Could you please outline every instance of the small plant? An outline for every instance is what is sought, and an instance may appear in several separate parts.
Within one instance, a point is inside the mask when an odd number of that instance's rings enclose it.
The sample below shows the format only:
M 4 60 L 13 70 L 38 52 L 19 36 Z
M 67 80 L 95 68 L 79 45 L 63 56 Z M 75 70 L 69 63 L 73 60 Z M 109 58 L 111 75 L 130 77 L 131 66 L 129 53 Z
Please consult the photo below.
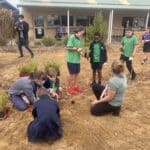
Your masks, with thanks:
M 66 38 L 63 38 L 63 42 L 65 46 L 67 45 L 68 37 L 64 37 Z
M 101 36 L 101 40 L 105 41 L 107 37 L 107 25 L 104 19 L 103 18 L 102 14 L 103 13 L 100 12 L 96 13 L 94 17 L 93 24 L 86 28 L 88 39 L 88 40 L 92 41 L 90 40 L 93 40 L 93 36 L 95 32 L 99 32 Z
M 44 66 L 45 66 L 45 71 L 48 71 L 49 68 L 52 67 L 56 69 L 58 76 L 60 75 L 60 65 L 57 63 L 53 61 L 50 61 L 46 62 Z
M 41 46 L 42 45 L 42 41 L 40 40 L 34 42 L 35 46 Z
M 26 76 L 30 74 L 32 72 L 36 72 L 38 67 L 37 66 L 37 61 L 33 60 L 29 63 L 28 64 L 24 64 L 20 65 L 18 69 L 19 69 L 20 76 Z
M 53 46 L 55 43 L 55 39 L 53 38 L 47 37 L 42 40 L 42 44 L 45 46 Z
M 0 95 L 0 112 L 3 112 L 5 110 L 7 102 L 8 102 L 8 96 L 5 92 L 4 94 Z

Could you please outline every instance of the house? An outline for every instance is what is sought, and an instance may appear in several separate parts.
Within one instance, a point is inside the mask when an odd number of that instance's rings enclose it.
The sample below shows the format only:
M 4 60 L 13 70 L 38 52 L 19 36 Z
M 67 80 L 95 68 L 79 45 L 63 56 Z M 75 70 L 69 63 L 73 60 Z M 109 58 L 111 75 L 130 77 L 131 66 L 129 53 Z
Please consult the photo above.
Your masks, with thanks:
M 117 34 L 121 35 L 123 31 L 123 28 L 131 26 L 137 29 L 148 28 L 146 27 L 150 26 L 149 17 L 150 1 L 148 0 L 92 0 L 39 0 L 21 0 L 18 6 L 21 10 L 21 13 L 23 13 L 27 21 L 29 22 L 31 30 L 30 31 L 30 36 L 34 38 L 41 38 L 44 36 L 50 36 L 55 34 L 55 30 L 57 25 L 61 25 L 62 27 L 66 27 L 66 31 L 68 35 L 72 32 L 73 28 L 78 25 L 82 25 L 87 26 L 92 23 L 93 17 L 96 12 L 101 11 L 104 17 L 107 22 L 108 28 L 108 42 L 111 43 L 113 35 Z

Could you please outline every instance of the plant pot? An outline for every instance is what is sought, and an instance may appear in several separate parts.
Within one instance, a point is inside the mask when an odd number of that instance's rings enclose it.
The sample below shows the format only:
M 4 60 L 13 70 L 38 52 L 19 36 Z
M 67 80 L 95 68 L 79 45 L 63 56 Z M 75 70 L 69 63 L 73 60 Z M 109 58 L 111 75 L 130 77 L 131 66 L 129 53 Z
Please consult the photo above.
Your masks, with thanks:
M 5 107 L 3 111 L 0 111 L 0 120 L 3 120 L 7 118 L 9 113 L 10 109 L 11 108 L 7 107 L 6 108 Z
M 29 76 L 29 74 L 25 73 L 20 73 L 19 75 L 20 77 L 24 77 Z
M 0 111 L 0 118 L 3 118 L 4 116 L 4 111 Z

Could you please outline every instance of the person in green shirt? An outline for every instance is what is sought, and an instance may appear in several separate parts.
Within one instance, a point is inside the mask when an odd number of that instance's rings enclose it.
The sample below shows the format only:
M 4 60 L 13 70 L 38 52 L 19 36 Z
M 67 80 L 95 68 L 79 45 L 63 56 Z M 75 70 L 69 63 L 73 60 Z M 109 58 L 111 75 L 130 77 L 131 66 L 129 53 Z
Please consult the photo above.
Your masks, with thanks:
M 71 94 L 75 94 L 77 92 L 83 92 L 83 90 L 79 85 L 77 81 L 78 76 L 80 72 L 80 52 L 82 51 L 82 47 L 81 38 L 84 33 L 84 28 L 81 26 L 76 29 L 75 34 L 71 35 L 68 39 L 67 44 L 67 64 L 68 70 L 70 75 L 68 79 L 68 92 Z
M 121 50 L 121 54 L 120 59 L 123 63 L 126 62 L 126 65 L 131 75 L 131 80 L 134 80 L 136 78 L 136 74 L 133 68 L 132 63 L 133 59 L 135 55 L 136 50 L 136 46 L 138 43 L 137 38 L 134 34 L 133 36 L 133 32 L 132 29 L 128 28 L 130 29 L 126 29 L 125 35 L 122 40 L 121 43 L 122 45 Z
M 100 38 L 100 34 L 97 32 L 95 32 L 94 35 L 93 41 L 90 45 L 89 50 L 90 50 L 89 54 L 92 71 L 93 77 L 92 85 L 96 83 L 96 72 L 98 76 L 98 83 L 101 84 L 102 69 L 103 65 L 107 60 L 107 53 L 106 48 L 104 44 L 101 40 Z

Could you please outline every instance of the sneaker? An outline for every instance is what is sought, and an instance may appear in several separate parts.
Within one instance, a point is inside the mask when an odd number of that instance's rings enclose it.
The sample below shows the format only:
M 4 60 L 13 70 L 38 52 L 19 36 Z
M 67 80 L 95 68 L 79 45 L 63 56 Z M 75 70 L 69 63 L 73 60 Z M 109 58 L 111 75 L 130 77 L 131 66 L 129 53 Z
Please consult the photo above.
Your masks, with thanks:
M 74 90 L 80 93 L 84 92 L 84 90 L 78 85 L 77 84 L 74 88 Z
M 72 87 L 68 87 L 68 93 L 73 94 L 75 94 L 76 93 Z

